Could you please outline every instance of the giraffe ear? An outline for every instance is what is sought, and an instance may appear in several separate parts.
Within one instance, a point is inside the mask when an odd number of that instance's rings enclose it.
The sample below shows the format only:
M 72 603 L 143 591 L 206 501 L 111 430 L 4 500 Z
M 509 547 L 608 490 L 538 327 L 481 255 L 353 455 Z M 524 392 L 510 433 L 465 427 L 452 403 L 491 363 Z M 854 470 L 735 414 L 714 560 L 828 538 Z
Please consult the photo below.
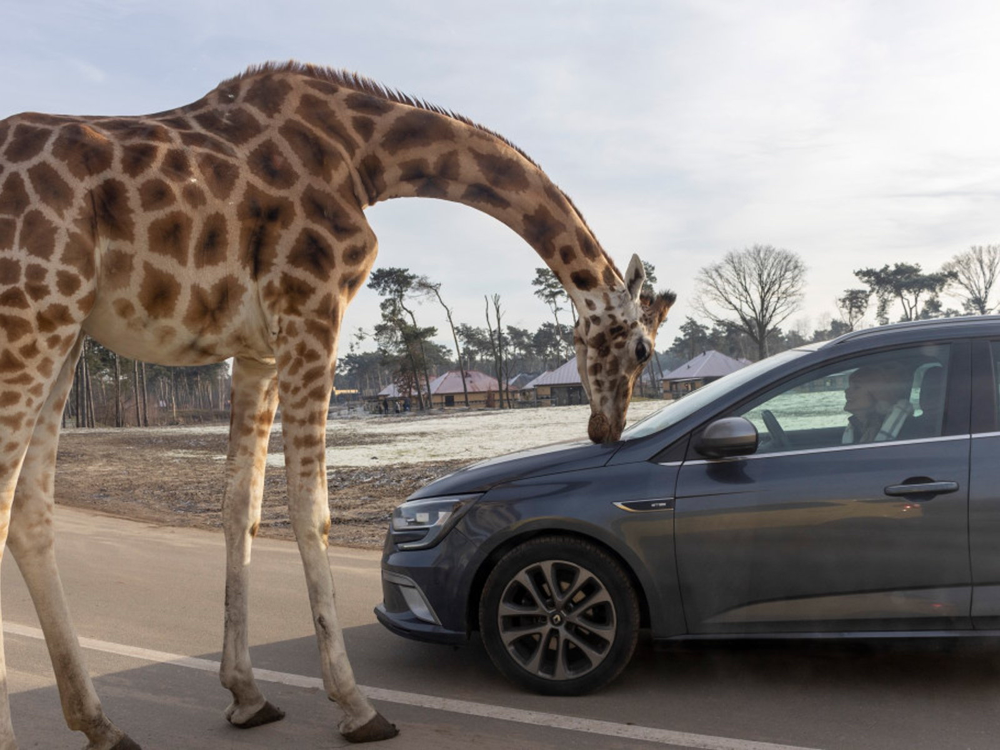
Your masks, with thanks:
M 629 294 L 634 302 L 639 302 L 641 291 L 646 278 L 644 268 L 637 254 L 633 254 L 626 273 L 625 278 L 626 286 Z

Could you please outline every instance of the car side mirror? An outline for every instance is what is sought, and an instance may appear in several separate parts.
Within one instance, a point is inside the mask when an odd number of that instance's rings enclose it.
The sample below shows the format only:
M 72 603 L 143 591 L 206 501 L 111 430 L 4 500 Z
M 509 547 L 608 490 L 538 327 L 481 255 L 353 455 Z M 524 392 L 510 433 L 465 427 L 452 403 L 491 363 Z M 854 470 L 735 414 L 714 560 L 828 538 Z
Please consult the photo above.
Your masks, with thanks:
M 707 426 L 699 437 L 695 446 L 695 450 L 702 455 L 709 458 L 722 458 L 749 455 L 757 451 L 758 443 L 758 431 L 752 423 L 743 417 L 729 417 L 715 420 Z

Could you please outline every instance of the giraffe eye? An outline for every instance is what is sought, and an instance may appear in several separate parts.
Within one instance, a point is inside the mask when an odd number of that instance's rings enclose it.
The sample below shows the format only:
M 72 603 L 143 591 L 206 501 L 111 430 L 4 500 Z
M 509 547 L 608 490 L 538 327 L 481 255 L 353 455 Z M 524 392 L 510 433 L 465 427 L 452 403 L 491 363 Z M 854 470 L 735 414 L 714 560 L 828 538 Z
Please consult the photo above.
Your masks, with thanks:
M 636 346 L 635 354 L 636 358 L 639 362 L 643 362 L 649 357 L 649 352 L 644 342 L 643 341 L 639 341 Z

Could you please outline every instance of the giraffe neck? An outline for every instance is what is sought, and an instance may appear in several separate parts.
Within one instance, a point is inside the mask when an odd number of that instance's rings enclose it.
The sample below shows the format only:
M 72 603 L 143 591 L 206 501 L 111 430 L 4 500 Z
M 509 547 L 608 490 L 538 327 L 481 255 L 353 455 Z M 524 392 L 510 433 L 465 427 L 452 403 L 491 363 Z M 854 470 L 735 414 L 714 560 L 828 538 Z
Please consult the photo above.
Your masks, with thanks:
M 363 207 L 393 198 L 408 197 L 436 198 L 464 204 L 496 218 L 521 236 L 536 252 L 561 281 L 580 310 L 595 309 L 595 301 L 612 291 L 621 292 L 624 288 L 620 274 L 570 200 L 535 163 L 502 138 L 462 118 L 411 102 L 396 101 L 371 91 L 339 88 L 324 94 L 315 89 L 305 91 L 299 98 L 295 116 L 311 127 L 325 132 L 342 142 L 355 170 L 355 191 Z

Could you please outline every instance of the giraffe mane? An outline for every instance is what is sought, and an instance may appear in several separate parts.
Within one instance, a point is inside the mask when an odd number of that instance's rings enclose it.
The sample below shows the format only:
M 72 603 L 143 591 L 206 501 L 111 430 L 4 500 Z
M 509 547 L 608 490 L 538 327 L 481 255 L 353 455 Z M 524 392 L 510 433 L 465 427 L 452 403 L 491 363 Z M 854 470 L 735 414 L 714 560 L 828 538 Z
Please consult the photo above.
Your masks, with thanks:
M 348 70 L 316 65 L 293 60 L 285 62 L 271 61 L 250 66 L 242 73 L 220 84 L 222 86 L 262 75 L 274 73 L 292 73 L 330 82 L 343 87 L 390 101 L 436 113 L 455 120 L 486 133 L 510 147 L 531 164 L 540 170 L 540 166 L 523 150 L 504 136 L 463 115 L 384 85 L 370 78 Z M 602 247 L 580 211 L 572 200 L 562 189 L 555 186 L 566 200 L 600 249 L 610 267 L 619 279 L 623 281 L 623 276 L 612 259 Z

